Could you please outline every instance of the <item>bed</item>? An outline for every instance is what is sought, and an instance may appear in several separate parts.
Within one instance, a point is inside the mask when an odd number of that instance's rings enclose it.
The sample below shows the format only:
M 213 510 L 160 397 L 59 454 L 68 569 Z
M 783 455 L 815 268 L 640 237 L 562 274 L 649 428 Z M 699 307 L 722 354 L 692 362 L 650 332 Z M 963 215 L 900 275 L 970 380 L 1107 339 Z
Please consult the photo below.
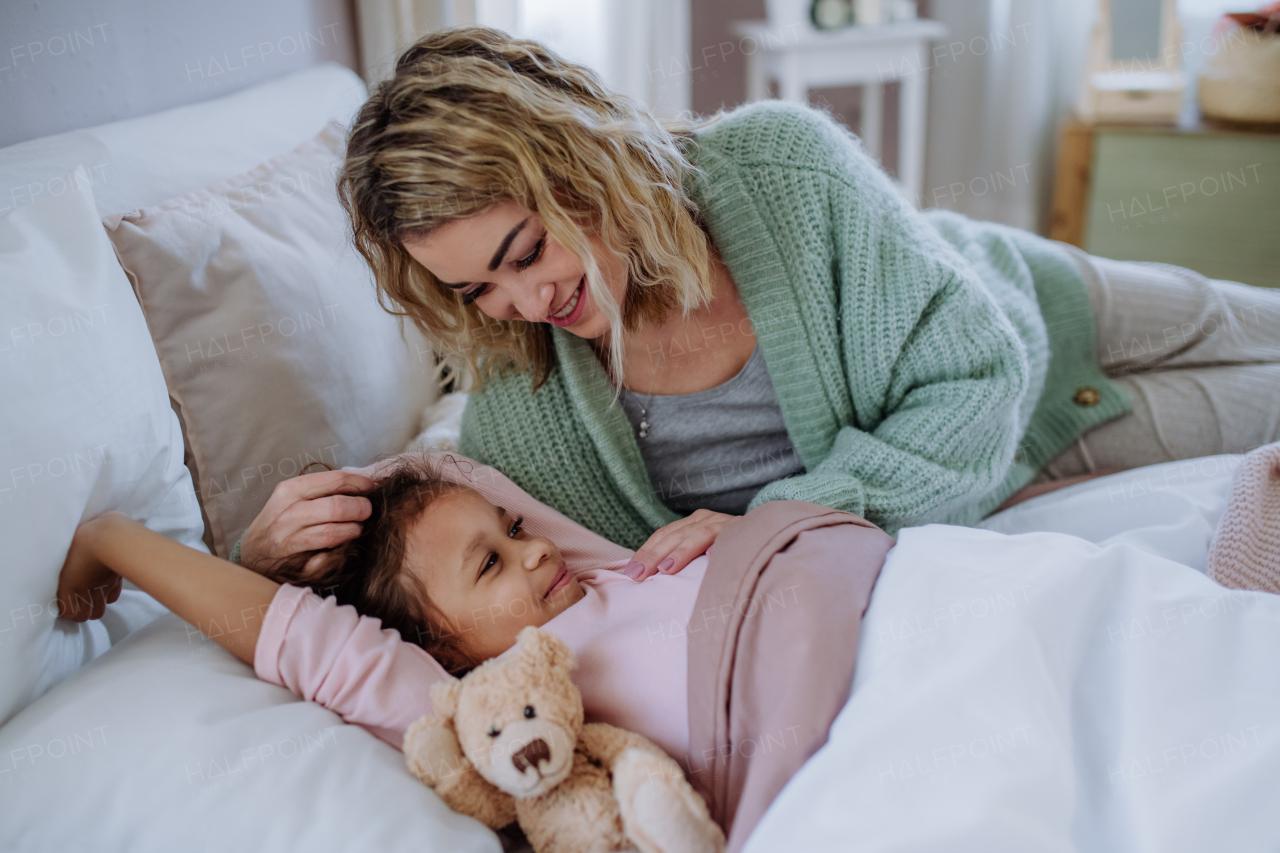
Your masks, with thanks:
M 362 82 L 331 63 L 202 104 L 0 150 L 0 175 L 15 208 L 0 220 L 1 339 L 4 446 L 0 485 L 0 544 L 6 556 L 0 624 L 0 848 L 25 851 L 328 850 L 496 851 L 513 844 L 447 808 L 409 773 L 399 752 L 326 710 L 260 680 L 209 638 L 233 625 L 188 626 L 140 591 L 128 589 L 101 622 L 77 626 L 55 619 L 50 598 L 74 525 L 110 507 L 122 508 L 178 541 L 225 556 L 277 482 L 315 462 L 360 466 L 407 446 L 446 445 L 455 437 L 463 398 L 434 391 L 434 360 L 423 340 L 378 309 L 367 275 L 341 238 L 341 213 L 331 195 L 336 138 L 365 96 Z M 904 530 L 886 565 L 864 622 L 854 689 L 825 746 L 787 786 L 749 840 L 747 849 L 984 850 L 1270 850 L 1280 847 L 1280 824 L 1267 816 L 1280 764 L 1279 598 L 1219 588 L 1202 573 L 1238 456 L 1221 456 L 1141 469 L 1084 483 L 1019 504 L 972 530 L 935 525 Z

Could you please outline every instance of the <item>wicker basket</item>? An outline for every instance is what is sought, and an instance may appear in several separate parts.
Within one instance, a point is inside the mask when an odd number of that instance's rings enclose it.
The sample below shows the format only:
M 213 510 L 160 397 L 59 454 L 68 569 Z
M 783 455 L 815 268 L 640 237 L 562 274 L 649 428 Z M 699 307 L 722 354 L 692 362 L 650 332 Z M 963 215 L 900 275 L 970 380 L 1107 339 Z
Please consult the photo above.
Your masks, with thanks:
M 1218 40 L 1222 48 L 1208 60 L 1199 78 L 1198 95 L 1200 109 L 1207 117 L 1235 122 L 1280 124 L 1280 34 L 1240 27 L 1224 31 Z

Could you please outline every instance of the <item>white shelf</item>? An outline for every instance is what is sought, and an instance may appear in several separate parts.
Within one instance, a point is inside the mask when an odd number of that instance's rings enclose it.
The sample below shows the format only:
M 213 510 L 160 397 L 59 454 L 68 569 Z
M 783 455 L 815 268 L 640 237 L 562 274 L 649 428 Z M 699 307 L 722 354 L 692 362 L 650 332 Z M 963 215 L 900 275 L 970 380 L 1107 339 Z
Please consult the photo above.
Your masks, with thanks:
M 918 205 L 923 177 L 928 80 L 933 67 L 929 44 L 950 34 L 945 24 L 927 18 L 868 26 L 852 26 L 828 32 L 797 24 L 778 26 L 765 21 L 737 21 L 731 29 L 744 40 L 750 37 L 757 45 L 750 53 L 740 48 L 747 57 L 748 101 L 766 98 L 768 79 L 776 79 L 781 99 L 805 103 L 810 89 L 843 86 L 864 87 L 860 125 L 863 146 L 871 156 L 880 157 L 883 116 L 883 84 L 900 82 L 898 175 L 903 194 Z

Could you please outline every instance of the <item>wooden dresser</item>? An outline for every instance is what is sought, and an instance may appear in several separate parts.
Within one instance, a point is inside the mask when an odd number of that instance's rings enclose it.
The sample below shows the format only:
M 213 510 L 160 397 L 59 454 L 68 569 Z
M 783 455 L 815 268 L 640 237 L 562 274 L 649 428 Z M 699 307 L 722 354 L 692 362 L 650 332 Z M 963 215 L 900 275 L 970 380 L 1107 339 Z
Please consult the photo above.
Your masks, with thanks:
M 1074 119 L 1063 127 L 1060 138 L 1050 236 L 1100 256 L 1122 260 L 1157 261 L 1192 268 L 1209 277 L 1280 288 L 1280 131 L 1260 131 L 1199 124 L 1193 127 L 1125 125 L 1089 125 Z

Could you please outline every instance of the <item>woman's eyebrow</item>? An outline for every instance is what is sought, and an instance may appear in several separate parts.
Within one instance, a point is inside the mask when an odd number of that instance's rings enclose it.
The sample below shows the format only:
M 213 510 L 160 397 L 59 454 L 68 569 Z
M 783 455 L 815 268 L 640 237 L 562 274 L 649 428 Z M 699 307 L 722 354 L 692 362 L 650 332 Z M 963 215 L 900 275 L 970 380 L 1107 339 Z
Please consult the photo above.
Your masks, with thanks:
M 511 229 L 500 244 L 489 264 L 488 269 L 492 271 L 496 270 L 503 260 L 513 240 L 529 221 L 529 217 L 527 217 Z
M 529 221 L 530 217 L 527 217 L 509 231 L 500 244 L 489 264 L 488 269 L 492 271 L 496 270 L 503 260 L 513 240 Z M 449 289 L 459 290 L 470 286 L 472 282 L 451 283 L 439 282 Z

